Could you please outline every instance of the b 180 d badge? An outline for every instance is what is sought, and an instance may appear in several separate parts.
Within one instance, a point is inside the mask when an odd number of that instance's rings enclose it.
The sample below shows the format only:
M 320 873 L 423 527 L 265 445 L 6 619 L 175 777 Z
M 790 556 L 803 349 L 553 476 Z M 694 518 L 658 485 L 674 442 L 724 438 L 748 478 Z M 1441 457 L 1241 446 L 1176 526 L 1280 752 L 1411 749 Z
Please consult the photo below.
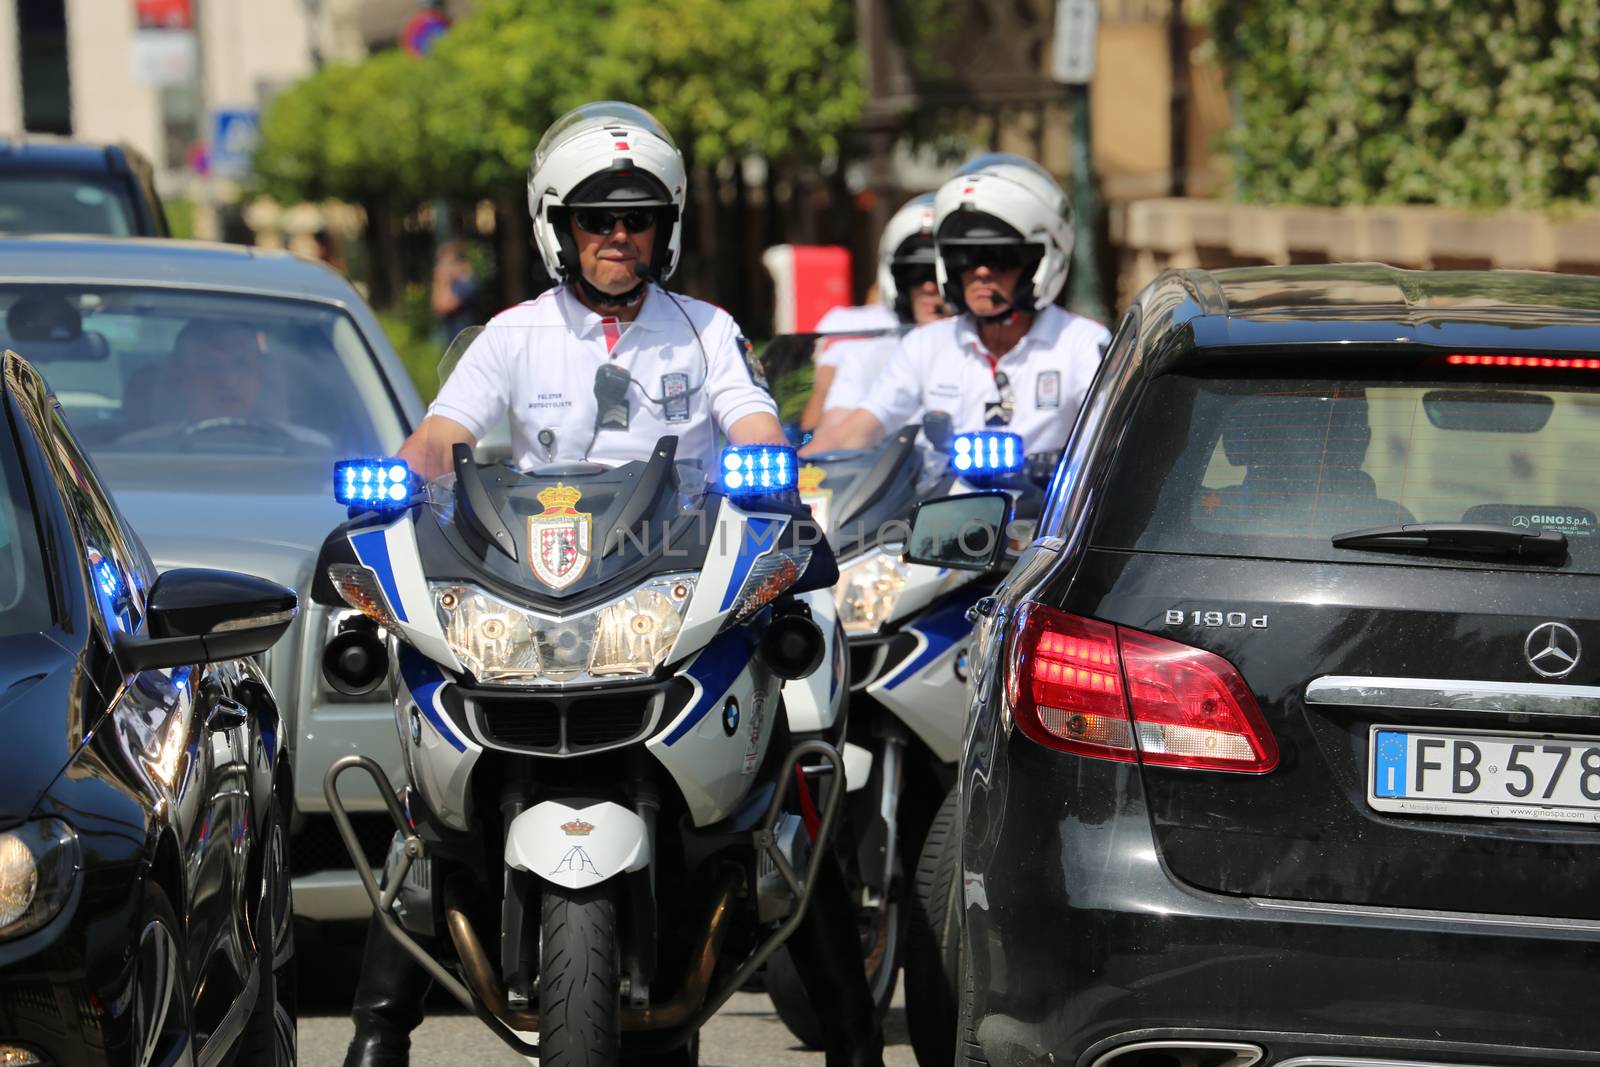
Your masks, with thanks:
M 553 589 L 562 589 L 577 581 L 585 571 L 590 558 L 592 515 L 575 510 L 582 494 L 578 489 L 558 484 L 537 494 L 537 499 L 546 509 L 540 514 L 529 518 L 530 565 L 535 577 Z

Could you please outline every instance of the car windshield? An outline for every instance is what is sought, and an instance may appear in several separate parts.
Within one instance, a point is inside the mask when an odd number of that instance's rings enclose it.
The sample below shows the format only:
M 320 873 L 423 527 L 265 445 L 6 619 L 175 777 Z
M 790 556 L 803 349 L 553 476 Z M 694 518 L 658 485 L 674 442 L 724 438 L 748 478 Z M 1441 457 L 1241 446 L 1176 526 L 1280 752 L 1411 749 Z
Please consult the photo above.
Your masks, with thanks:
M 44 175 L 28 173 L 0 175 L 0 231 L 22 234 L 59 233 L 128 236 L 134 234 L 133 213 L 124 188 L 113 179 L 74 174 Z
M 39 537 L 12 434 L 7 433 L 4 442 L 0 442 L 0 636 L 43 630 L 50 622 L 50 599 L 46 593 Z M 0 425 L 10 416 L 0 412 Z
M 39 370 L 61 402 L 74 433 L 95 456 L 217 455 L 326 457 L 381 454 L 383 444 L 401 438 L 397 413 L 372 353 L 349 316 L 340 309 L 312 302 L 191 290 L 123 287 L 0 286 L 0 342 L 24 356 Z
M 1600 390 L 1565 384 L 1270 380 L 1168 376 L 1156 379 L 1134 419 L 1093 538 L 1101 548 L 1321 561 L 1381 558 L 1331 544 L 1333 535 L 1379 526 L 1418 522 L 1475 523 L 1564 532 L 1570 545 L 1566 570 L 1600 574 L 1600 470 L 1587 447 L 1600 423 Z M 1460 566 L 1453 558 L 1405 556 L 1410 565 Z

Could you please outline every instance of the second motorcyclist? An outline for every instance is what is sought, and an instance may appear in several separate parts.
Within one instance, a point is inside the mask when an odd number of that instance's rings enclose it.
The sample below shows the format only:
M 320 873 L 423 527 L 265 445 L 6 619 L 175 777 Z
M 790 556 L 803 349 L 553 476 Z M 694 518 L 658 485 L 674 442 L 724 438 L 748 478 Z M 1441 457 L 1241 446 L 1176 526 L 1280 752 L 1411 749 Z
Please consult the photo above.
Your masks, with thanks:
M 667 131 L 646 111 L 625 103 L 601 102 L 583 106 L 557 120 L 540 140 L 530 167 L 528 192 L 537 246 L 557 288 L 497 316 L 465 352 L 420 425 L 398 454 L 430 479 L 450 469 L 453 445 L 474 443 L 508 413 L 512 421 L 512 463 L 520 468 L 577 460 L 615 464 L 648 457 L 660 435 L 678 435 L 678 457 L 713 467 L 721 433 L 734 445 L 783 441 L 777 411 L 748 342 L 727 312 L 661 288 L 678 263 L 686 181 L 683 160 Z M 828 1064 L 881 1063 L 882 1035 L 866 987 L 852 908 L 836 865 L 824 862 L 806 918 L 791 940 L 791 952 L 820 1014 L 829 1020 Z M 429 978 L 374 918 L 354 1002 L 355 1033 L 345 1067 L 407 1064 L 410 1032 L 420 1023 Z M 613 403 L 601 405 L 595 377 L 609 367 L 625 372 Z
M 960 314 L 909 332 L 858 409 L 816 434 L 803 453 L 870 446 L 920 412 L 947 412 L 954 433 L 1001 428 L 1021 435 L 1029 453 L 1052 454 L 1062 449 L 1110 337 L 1103 325 L 1053 306 L 1069 271 L 1073 239 L 1071 210 L 1064 192 L 1042 166 L 1018 156 L 1001 153 L 979 157 L 941 187 L 934 202 L 938 281 L 946 299 Z

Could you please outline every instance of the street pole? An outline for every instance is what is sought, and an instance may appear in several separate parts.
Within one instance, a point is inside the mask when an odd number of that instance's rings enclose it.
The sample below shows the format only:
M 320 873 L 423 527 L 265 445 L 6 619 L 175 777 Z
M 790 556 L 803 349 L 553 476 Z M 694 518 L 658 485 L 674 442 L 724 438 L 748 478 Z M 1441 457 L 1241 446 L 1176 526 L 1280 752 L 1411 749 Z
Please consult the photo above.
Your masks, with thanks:
M 1090 90 L 1094 71 L 1099 12 L 1097 0 L 1056 0 L 1050 77 L 1065 86 L 1070 108 L 1071 197 L 1075 222 L 1072 270 L 1069 277 L 1069 306 L 1076 312 L 1100 322 L 1109 322 L 1109 313 L 1101 292 L 1098 250 L 1103 211 L 1093 164 Z
M 1071 101 L 1071 146 L 1072 196 L 1075 225 L 1072 272 L 1069 277 L 1069 306 L 1077 313 L 1103 323 L 1109 323 L 1110 315 L 1101 291 L 1098 249 L 1103 209 L 1092 161 L 1092 132 L 1090 128 L 1090 86 L 1086 83 L 1069 85 L 1068 90 Z

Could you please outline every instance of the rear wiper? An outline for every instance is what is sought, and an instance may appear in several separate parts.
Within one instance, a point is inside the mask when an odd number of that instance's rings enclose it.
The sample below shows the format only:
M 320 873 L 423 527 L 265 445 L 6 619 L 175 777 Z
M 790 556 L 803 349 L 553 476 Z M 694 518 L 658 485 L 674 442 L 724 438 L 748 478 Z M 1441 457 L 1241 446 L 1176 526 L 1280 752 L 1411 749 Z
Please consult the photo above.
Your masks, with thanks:
M 1566 535 L 1556 531 L 1539 532 L 1509 525 L 1454 522 L 1428 522 L 1382 526 L 1336 534 L 1331 539 L 1334 547 L 1372 550 L 1453 552 L 1560 559 L 1566 557 L 1568 542 Z

